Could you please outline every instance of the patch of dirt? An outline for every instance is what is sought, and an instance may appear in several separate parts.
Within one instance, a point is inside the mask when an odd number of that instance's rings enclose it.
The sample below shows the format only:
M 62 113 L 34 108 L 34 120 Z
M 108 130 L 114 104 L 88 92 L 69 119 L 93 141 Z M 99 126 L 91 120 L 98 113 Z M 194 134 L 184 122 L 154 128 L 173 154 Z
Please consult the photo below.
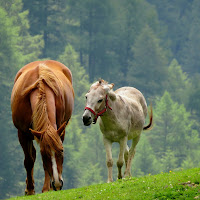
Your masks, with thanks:
M 180 183 L 178 184 L 190 187 L 196 187 L 198 185 L 194 183 L 193 183 L 190 181 L 184 183 Z

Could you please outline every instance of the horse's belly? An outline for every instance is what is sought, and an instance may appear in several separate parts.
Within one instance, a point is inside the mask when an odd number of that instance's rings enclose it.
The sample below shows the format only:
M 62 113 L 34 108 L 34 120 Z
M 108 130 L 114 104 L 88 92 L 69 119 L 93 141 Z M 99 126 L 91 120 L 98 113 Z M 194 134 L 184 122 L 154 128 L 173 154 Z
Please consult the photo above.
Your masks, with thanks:
M 143 131 L 139 130 L 135 130 L 135 131 L 129 133 L 128 138 L 128 140 L 134 139 L 134 138 L 138 137 L 141 133 Z
M 119 142 L 122 138 L 126 137 L 128 133 L 127 132 L 127 128 L 128 128 L 126 124 L 128 123 L 124 123 L 124 125 L 123 127 L 121 123 L 116 123 L 113 121 L 109 123 L 103 123 L 101 119 L 100 118 L 100 123 L 99 123 L 101 131 L 104 136 L 104 137 L 113 142 Z
M 113 142 L 120 142 L 121 139 L 127 136 L 127 134 L 123 131 L 120 132 L 116 131 L 105 131 L 107 132 L 103 131 L 102 132 L 104 136 L 104 137 Z
M 21 99 L 17 99 L 13 101 L 12 108 L 12 114 L 13 122 L 16 128 L 22 131 L 23 132 L 27 132 L 31 126 L 31 120 L 32 112 L 29 99 L 26 101 Z
M 139 129 L 137 126 L 137 129 L 135 128 L 132 129 L 132 128 L 126 131 L 127 130 L 119 129 L 113 129 L 109 130 L 104 127 L 100 126 L 102 134 L 104 135 L 104 137 L 113 142 L 120 142 L 121 139 L 125 137 L 128 137 L 128 141 L 129 140 L 133 139 L 137 137 L 141 134 L 142 130 L 139 126 Z

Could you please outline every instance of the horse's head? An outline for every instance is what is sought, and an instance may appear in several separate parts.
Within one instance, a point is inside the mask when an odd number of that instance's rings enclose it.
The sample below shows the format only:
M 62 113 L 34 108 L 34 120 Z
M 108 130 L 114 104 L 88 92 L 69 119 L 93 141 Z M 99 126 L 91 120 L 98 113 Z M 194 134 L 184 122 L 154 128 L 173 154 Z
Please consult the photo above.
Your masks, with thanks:
M 85 126 L 89 126 L 92 122 L 95 123 L 98 117 L 99 116 L 103 115 L 103 113 L 107 110 L 107 106 L 110 110 L 111 109 L 109 105 L 108 104 L 108 98 L 112 99 L 110 100 L 115 100 L 116 98 L 115 94 L 112 89 L 114 85 L 115 84 L 109 84 L 103 80 L 98 80 L 100 81 L 95 82 L 90 88 L 89 92 L 85 95 L 86 99 L 86 105 L 85 110 L 83 116 L 83 122 Z
M 63 169 L 63 148 L 62 141 L 61 139 L 64 133 L 66 125 L 66 123 L 65 123 L 57 130 L 55 130 L 52 125 L 48 125 L 47 130 L 41 132 L 30 129 L 33 135 L 39 140 L 40 146 L 40 150 L 43 162 L 43 166 L 45 170 L 45 174 L 46 172 L 49 174 L 52 188 L 55 190 L 61 190 L 63 185 L 62 171 Z

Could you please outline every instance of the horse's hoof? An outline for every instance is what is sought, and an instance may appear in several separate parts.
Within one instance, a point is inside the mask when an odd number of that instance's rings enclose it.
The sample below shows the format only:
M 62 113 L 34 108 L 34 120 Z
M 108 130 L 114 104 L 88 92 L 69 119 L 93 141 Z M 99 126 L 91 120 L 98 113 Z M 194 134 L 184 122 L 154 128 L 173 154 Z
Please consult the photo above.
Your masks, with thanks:
M 118 175 L 118 179 L 122 179 L 122 176 L 120 175 Z
M 113 181 L 113 179 L 109 179 L 108 178 L 107 183 L 112 183 Z
M 123 175 L 125 176 L 122 178 L 127 178 L 131 177 L 131 173 L 127 173 Z
M 30 191 L 26 190 L 25 189 L 25 193 L 26 197 L 28 195 L 35 195 L 35 191 L 33 190 L 28 190 Z

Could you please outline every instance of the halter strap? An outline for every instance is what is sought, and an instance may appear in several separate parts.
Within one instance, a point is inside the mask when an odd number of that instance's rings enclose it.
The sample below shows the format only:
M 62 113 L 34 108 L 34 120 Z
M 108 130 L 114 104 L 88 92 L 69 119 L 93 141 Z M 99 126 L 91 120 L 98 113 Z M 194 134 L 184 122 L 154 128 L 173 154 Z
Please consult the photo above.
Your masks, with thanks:
M 101 111 L 97 113 L 95 113 L 95 111 L 89 107 L 85 107 L 85 110 L 89 110 L 90 112 L 94 114 L 95 118 L 93 122 L 93 124 L 95 124 L 99 116 L 102 116 L 107 110 L 108 107 L 111 111 L 112 109 L 108 104 L 108 99 L 106 94 L 106 103 L 105 108 Z

